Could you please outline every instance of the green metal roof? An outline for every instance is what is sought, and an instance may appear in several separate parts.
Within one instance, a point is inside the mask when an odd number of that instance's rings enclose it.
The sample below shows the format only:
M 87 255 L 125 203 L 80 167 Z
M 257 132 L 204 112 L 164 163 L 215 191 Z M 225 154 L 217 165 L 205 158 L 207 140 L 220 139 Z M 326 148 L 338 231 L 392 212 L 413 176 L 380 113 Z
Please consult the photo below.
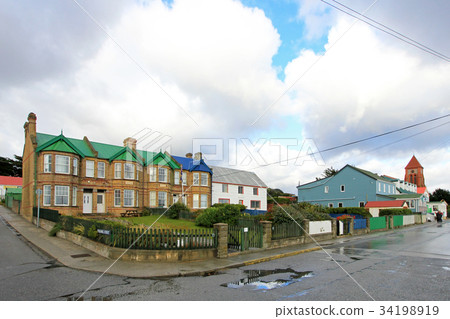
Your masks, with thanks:
M 383 195 L 385 196 L 397 199 L 407 199 L 416 198 L 420 198 L 423 194 L 412 193 L 410 194 L 405 194 L 387 195 Z
M 68 139 L 63 135 L 55 136 L 52 138 L 48 138 L 51 136 L 47 135 L 42 139 L 40 137 L 38 132 L 37 135 L 37 139 L 38 145 L 36 151 L 39 152 L 44 150 L 48 150 L 66 152 L 78 154 L 82 157 L 86 156 L 75 144 L 80 144 L 76 140 L 72 139 Z
M 166 154 L 159 152 L 150 159 L 146 164 L 149 165 L 165 165 L 170 167 L 173 169 L 179 169 L 181 168 L 177 162 L 172 158 Z
M 22 194 L 22 188 L 11 188 L 7 187 L 6 190 L 6 194 Z

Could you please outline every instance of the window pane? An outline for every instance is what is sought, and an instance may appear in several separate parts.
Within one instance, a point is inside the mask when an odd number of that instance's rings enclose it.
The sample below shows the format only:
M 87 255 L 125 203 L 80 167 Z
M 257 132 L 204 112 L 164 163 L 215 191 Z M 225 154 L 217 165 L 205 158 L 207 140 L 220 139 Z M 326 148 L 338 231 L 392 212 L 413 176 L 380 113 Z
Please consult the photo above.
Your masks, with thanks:
M 204 186 L 208 186 L 208 175 L 209 174 L 203 173 L 201 175 L 201 185 Z
M 69 174 L 69 167 L 70 157 L 66 156 L 56 155 L 55 158 L 55 171 L 56 173 Z
M 201 208 L 207 208 L 207 196 L 206 194 L 202 194 L 201 197 Z
M 122 178 L 121 173 L 122 164 L 120 163 L 115 163 L 115 174 L 114 172 L 115 179 L 120 179 Z
M 49 185 L 45 185 L 43 191 L 43 205 L 48 206 L 52 205 L 51 204 L 51 186 Z
M 73 175 L 76 175 L 74 176 L 78 175 L 78 160 L 77 158 L 73 158 Z
M 64 205 L 62 206 L 68 205 L 69 201 L 69 186 L 55 186 L 55 205 Z
M 199 173 L 194 173 L 193 176 L 193 185 L 199 185 Z
M 135 206 L 134 205 L 134 191 L 132 190 L 124 190 L 124 206 L 129 207 Z
M 121 205 L 120 190 L 115 190 L 114 193 L 114 204 L 115 206 L 119 206 Z
M 193 197 L 193 208 L 199 208 L 199 194 L 194 194 Z
M 150 206 L 152 207 L 156 207 L 156 192 L 152 191 L 150 193 Z
M 238 192 L 239 194 L 243 194 L 244 193 L 243 188 L 243 186 L 238 186 Z
M 222 184 L 222 192 L 227 193 L 228 191 L 228 185 L 226 184 Z
M 158 207 L 166 207 L 167 205 L 167 193 L 165 192 L 158 192 Z
M 48 173 L 51 172 L 51 154 L 46 154 L 48 155 L 44 155 L 44 172 Z
M 134 179 L 134 171 L 135 167 L 134 164 L 126 163 L 124 165 L 124 178 L 127 179 Z
M 167 169 L 165 168 L 159 168 L 158 173 L 159 171 L 159 182 L 167 182 Z
M 253 188 L 253 195 L 258 195 L 258 188 Z
M 150 182 L 156 182 L 156 167 L 149 167 L 148 169 L 150 178 Z
M 97 172 L 98 178 L 105 178 L 105 163 L 103 162 L 98 162 L 98 174 Z
M 76 206 L 77 204 L 77 187 L 73 187 L 72 200 L 72 206 Z
M 86 177 L 94 177 L 94 161 L 87 160 L 86 163 Z
M 179 185 L 180 183 L 180 172 L 176 171 L 174 173 L 174 183 L 175 185 Z

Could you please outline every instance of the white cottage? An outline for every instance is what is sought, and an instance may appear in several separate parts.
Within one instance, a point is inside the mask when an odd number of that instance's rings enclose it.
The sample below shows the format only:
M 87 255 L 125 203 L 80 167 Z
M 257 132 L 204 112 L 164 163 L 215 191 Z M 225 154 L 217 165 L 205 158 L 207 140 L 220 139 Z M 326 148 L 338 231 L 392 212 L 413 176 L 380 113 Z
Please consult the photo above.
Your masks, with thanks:
M 212 179 L 212 204 L 218 203 L 241 204 L 247 207 L 246 212 L 247 212 L 253 215 L 267 212 L 267 186 L 255 173 L 247 171 L 222 167 L 210 166 L 213 172 Z

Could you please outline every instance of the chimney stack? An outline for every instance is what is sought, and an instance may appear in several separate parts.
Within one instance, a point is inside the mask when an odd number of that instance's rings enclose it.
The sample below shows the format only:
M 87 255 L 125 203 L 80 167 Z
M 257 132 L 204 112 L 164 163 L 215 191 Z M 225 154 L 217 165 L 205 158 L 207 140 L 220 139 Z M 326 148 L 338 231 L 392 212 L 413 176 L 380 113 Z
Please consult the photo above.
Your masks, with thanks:
M 185 157 L 188 158 L 192 158 L 193 154 L 191 153 L 186 153 Z
M 24 127 L 26 137 L 29 133 L 29 135 L 32 140 L 36 138 L 36 124 L 37 118 L 35 114 L 36 113 L 29 113 L 27 120 L 29 121 L 25 123 Z
M 202 160 L 202 154 L 201 152 L 197 152 L 196 154 L 195 152 L 194 158 L 197 162 L 198 161 Z
M 136 147 L 137 141 L 135 138 L 130 137 L 126 138 L 123 142 L 125 147 L 127 147 L 133 150 L 134 151 L 136 151 Z

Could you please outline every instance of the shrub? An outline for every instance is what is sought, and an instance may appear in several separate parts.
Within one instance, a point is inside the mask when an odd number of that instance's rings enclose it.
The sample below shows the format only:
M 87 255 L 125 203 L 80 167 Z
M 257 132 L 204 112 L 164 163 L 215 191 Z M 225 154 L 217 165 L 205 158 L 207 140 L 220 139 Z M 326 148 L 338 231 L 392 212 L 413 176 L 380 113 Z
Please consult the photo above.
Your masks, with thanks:
M 245 210 L 246 208 L 246 206 L 245 205 L 237 204 L 232 204 L 220 203 L 216 203 L 211 206 L 213 207 L 235 207 L 241 212 Z
M 218 223 L 226 223 L 230 225 L 236 225 L 238 218 L 242 216 L 240 209 L 243 205 L 227 204 L 219 204 L 218 206 L 214 206 L 206 209 L 196 218 L 195 222 L 197 226 L 212 227 L 213 224 Z
M 380 217 L 382 216 L 401 215 L 410 215 L 414 214 L 410 209 L 398 208 L 393 208 L 389 209 L 380 209 L 379 215 Z
M 355 215 L 359 215 L 363 217 L 364 218 L 369 218 L 373 217 L 365 208 L 361 207 L 336 207 L 334 208 L 326 208 L 325 210 L 327 214 L 338 214 Z
M 48 235 L 54 237 L 52 236 L 56 236 L 57 233 L 62 229 L 62 225 L 58 223 L 57 222 L 49 232 Z
M 290 223 L 293 222 L 292 218 L 298 222 L 304 221 L 302 220 L 307 219 L 313 221 L 330 220 L 331 218 L 325 211 L 325 207 L 309 204 L 311 203 L 302 202 L 288 205 L 283 207 L 277 206 L 274 207 L 272 212 L 273 216 L 273 223 L 276 224 Z
M 79 224 L 73 227 L 73 231 L 72 232 L 78 235 L 79 235 L 83 236 L 85 232 L 85 227 L 83 225 Z
M 89 228 L 88 233 L 88 237 L 91 239 L 96 239 L 98 235 L 97 228 L 95 225 L 93 225 Z
M 175 219 L 179 219 L 181 214 L 185 213 L 189 214 L 190 212 L 189 208 L 184 204 L 180 202 L 175 202 L 177 203 L 173 204 L 165 214 L 168 218 Z

